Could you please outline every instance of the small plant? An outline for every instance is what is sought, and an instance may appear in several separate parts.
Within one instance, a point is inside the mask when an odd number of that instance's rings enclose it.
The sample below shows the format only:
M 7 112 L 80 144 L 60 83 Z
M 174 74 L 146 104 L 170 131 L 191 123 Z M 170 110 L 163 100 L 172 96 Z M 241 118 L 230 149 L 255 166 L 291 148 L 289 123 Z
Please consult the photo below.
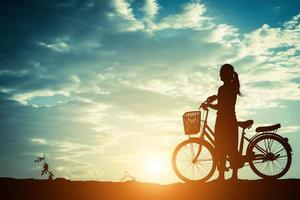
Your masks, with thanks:
M 120 180 L 120 182 L 136 182 L 137 181 L 136 177 L 135 177 L 131 175 L 126 171 L 125 170 L 124 175 Z
M 53 172 L 51 171 L 49 171 L 49 166 L 47 162 L 46 161 L 46 156 L 44 153 L 42 157 L 38 157 L 35 161 L 34 159 L 34 162 L 37 163 L 43 162 L 43 167 L 41 171 L 41 175 L 43 176 L 44 174 L 48 174 L 48 180 L 52 180 L 54 176 Z

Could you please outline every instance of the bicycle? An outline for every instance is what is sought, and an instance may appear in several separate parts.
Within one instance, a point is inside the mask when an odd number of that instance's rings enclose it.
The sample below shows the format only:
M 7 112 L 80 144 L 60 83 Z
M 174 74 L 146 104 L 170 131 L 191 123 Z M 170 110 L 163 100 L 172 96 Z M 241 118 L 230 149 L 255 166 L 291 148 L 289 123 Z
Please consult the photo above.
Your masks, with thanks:
M 217 160 L 215 152 L 215 146 L 214 133 L 207 123 L 209 109 L 205 106 L 208 102 L 206 101 L 200 106 L 198 111 L 186 112 L 183 116 L 185 134 L 190 138 L 178 144 L 173 153 L 172 158 L 172 165 L 175 172 L 178 177 L 185 182 L 204 182 L 210 179 L 213 175 L 217 166 Z M 281 126 L 279 123 L 271 126 L 263 126 L 255 128 L 256 134 L 250 138 L 246 136 L 245 129 L 250 129 L 254 122 L 253 120 L 237 122 L 238 127 L 242 128 L 242 133 L 238 149 L 240 157 L 239 164 L 239 168 L 244 167 L 247 163 L 255 174 L 264 179 L 276 179 L 281 177 L 286 174 L 290 167 L 292 159 L 292 148 L 288 142 L 288 138 L 285 138 L 276 133 Z M 244 141 L 249 142 L 245 154 L 243 154 L 244 146 Z M 191 137 L 199 133 L 200 133 L 200 137 Z M 201 120 L 201 111 L 202 113 L 204 120 Z

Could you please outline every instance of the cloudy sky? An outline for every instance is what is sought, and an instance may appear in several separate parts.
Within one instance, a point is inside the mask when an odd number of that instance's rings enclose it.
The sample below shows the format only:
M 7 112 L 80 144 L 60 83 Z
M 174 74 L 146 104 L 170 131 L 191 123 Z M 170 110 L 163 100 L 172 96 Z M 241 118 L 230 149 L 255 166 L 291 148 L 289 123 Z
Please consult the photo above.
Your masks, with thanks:
M 258 1 L 218 0 L 211 1 L 207 0 L 90 0 L 84 1 L 70 0 L 66 1 L 56 0 L 42 1 L 36 0 L 20 1 L 1 1 L 0 12 L 0 111 L 0 176 L 23 178 L 31 177 L 41 178 L 38 166 L 33 163 L 34 157 L 46 153 L 50 167 L 57 177 L 62 177 L 78 180 L 105 180 L 118 181 L 126 171 L 141 181 L 167 183 L 179 181 L 172 170 L 170 162 L 173 149 L 181 141 L 185 139 L 181 120 L 183 112 L 197 109 L 198 105 L 209 95 L 215 94 L 221 83 L 219 79 L 219 69 L 222 63 L 232 63 L 239 74 L 241 83 L 241 90 L 244 96 L 238 99 L 237 114 L 239 120 L 255 119 L 255 126 L 282 123 L 280 133 L 289 139 L 294 151 L 292 167 L 284 178 L 300 178 L 300 169 L 300 65 L 300 2 L 291 0 Z M 241 174 L 242 178 L 258 178 L 246 167 Z M 212 112 L 210 118 L 212 124 L 215 116 Z M 254 127 L 248 133 L 254 135 Z

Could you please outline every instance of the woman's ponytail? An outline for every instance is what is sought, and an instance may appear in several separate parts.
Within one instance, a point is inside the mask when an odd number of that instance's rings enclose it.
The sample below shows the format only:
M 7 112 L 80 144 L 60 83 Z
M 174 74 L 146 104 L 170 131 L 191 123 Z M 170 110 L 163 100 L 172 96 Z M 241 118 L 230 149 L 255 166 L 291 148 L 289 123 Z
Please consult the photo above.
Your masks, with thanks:
M 240 91 L 240 84 L 239 80 L 238 73 L 234 71 L 234 67 L 230 64 L 224 64 L 221 66 L 220 73 L 223 74 L 221 73 L 225 74 L 229 74 L 230 78 L 232 77 L 231 82 L 232 83 L 234 88 L 239 96 L 243 96 L 242 95 Z M 222 76 L 221 78 L 222 81 Z M 219 75 L 221 76 L 223 75 Z
M 243 96 L 242 95 L 240 91 L 240 84 L 239 80 L 238 73 L 234 71 L 233 73 L 234 73 L 233 79 L 233 83 L 235 86 L 237 90 L 237 93 L 239 96 Z

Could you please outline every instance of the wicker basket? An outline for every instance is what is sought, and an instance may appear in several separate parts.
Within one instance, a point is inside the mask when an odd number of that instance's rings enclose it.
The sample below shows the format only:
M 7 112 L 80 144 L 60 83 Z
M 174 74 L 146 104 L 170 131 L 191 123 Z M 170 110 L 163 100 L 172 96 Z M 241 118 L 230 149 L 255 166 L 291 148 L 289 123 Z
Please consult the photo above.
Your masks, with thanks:
M 199 133 L 200 129 L 201 113 L 200 111 L 192 111 L 184 113 L 183 118 L 184 130 L 186 135 L 191 135 Z

